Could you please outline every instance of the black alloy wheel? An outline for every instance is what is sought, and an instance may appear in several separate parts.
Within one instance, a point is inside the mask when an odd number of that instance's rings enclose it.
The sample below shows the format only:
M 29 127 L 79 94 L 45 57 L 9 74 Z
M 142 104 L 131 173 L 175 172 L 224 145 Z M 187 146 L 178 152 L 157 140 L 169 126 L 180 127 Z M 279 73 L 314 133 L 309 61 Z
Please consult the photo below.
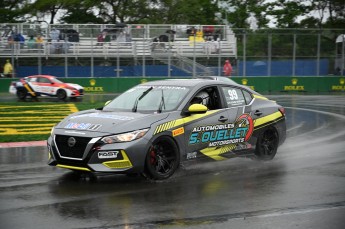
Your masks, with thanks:
M 265 130 L 262 135 L 258 137 L 258 140 L 256 146 L 255 154 L 257 158 L 257 159 L 265 161 L 272 160 L 275 156 L 278 148 L 279 140 L 278 134 L 276 130 L 272 128 L 268 128 L 270 129 Z
M 62 89 L 59 89 L 57 92 L 57 96 L 59 100 L 65 100 L 67 96 L 66 91 Z
M 18 88 L 16 95 L 17 93 L 17 97 L 21 100 L 24 100 L 26 98 L 27 94 L 27 90 L 23 88 L 19 89 Z
M 144 175 L 145 176 L 151 179 L 157 180 L 161 180 L 169 178 L 175 172 L 179 165 L 180 161 L 180 154 L 177 146 L 173 140 L 169 137 L 164 136 L 154 141 L 147 154 L 146 159 L 146 163 Z

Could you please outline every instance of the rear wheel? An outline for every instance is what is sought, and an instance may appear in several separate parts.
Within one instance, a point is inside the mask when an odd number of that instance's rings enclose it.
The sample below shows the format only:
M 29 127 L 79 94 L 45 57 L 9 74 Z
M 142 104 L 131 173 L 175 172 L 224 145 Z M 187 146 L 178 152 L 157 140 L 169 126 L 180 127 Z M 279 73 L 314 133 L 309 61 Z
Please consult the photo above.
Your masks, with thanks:
M 265 130 L 262 135 L 258 137 L 258 140 L 256 146 L 255 154 L 257 159 L 266 161 L 271 160 L 273 159 L 276 154 L 278 148 L 279 140 L 278 134 L 276 130 L 274 128 L 270 128 L 266 130 Z
M 65 100 L 67 96 L 67 94 L 65 90 L 61 89 L 57 91 L 57 95 L 58 99 L 63 100 Z
M 179 165 L 180 161 L 180 154 L 177 146 L 171 138 L 167 137 L 161 137 L 154 141 L 147 154 L 146 158 L 145 167 L 145 171 L 144 175 L 149 178 L 156 180 L 161 180 L 169 178 L 175 172 Z
M 18 98 L 22 100 L 24 100 L 26 98 L 27 94 L 27 90 L 24 88 L 19 88 L 18 90 L 17 88 L 17 93 L 16 93 Z

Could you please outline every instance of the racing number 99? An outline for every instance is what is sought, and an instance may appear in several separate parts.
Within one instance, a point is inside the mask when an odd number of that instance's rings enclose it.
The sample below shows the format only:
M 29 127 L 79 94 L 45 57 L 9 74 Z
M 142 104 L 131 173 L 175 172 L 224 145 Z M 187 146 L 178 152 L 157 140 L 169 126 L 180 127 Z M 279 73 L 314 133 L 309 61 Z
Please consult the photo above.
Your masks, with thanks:
M 228 93 L 230 97 L 230 100 L 237 100 L 238 98 L 237 91 L 233 89 L 229 90 L 228 89 Z

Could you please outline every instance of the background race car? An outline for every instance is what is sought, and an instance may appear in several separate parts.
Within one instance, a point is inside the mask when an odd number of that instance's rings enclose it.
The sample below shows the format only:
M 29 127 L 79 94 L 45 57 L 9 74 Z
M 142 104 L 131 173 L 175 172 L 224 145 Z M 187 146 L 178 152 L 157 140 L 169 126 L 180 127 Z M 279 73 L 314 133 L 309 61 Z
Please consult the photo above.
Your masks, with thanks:
M 28 95 L 35 98 L 38 96 L 50 96 L 59 98 L 61 100 L 68 98 L 73 98 L 82 97 L 84 92 L 84 88 L 78 84 L 66 83 L 63 82 L 50 75 L 34 75 L 23 78 L 18 81 L 12 82 L 8 91 L 12 94 L 16 94 L 20 100 L 24 100 Z

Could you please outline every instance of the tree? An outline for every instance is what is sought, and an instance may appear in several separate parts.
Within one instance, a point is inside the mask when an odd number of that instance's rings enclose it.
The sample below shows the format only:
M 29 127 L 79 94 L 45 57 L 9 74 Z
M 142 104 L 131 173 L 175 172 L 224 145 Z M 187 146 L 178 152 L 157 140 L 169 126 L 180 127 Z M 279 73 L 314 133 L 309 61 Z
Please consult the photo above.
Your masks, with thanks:
M 230 24 L 232 28 L 249 28 L 250 26 L 248 19 L 252 13 L 254 15 L 258 23 L 258 27 L 266 27 L 269 21 L 265 17 L 265 13 L 266 7 L 265 0 L 228 0 L 226 1 L 216 1 L 223 15 Z
M 25 22 L 25 16 L 24 18 L 25 13 L 26 12 L 22 10 L 27 2 L 26 0 L 25 1 L 21 0 L 2 0 L 1 5 L 2 6 L 0 9 L 0 23 L 10 23 L 21 22 Z
M 270 3 L 269 2 L 267 11 L 268 15 L 272 16 L 275 24 L 275 27 L 282 28 L 298 28 L 299 26 L 298 21 L 297 21 L 299 17 L 306 17 L 311 10 L 311 7 L 307 4 L 305 0 L 279 0 Z
M 31 4 L 28 4 L 26 8 L 28 9 L 32 9 L 32 16 L 36 16 L 38 19 L 42 19 L 40 17 L 46 15 L 50 17 L 49 24 L 54 24 L 54 22 L 55 18 L 59 11 L 60 11 L 65 8 L 68 1 L 66 0 L 37 0 Z

